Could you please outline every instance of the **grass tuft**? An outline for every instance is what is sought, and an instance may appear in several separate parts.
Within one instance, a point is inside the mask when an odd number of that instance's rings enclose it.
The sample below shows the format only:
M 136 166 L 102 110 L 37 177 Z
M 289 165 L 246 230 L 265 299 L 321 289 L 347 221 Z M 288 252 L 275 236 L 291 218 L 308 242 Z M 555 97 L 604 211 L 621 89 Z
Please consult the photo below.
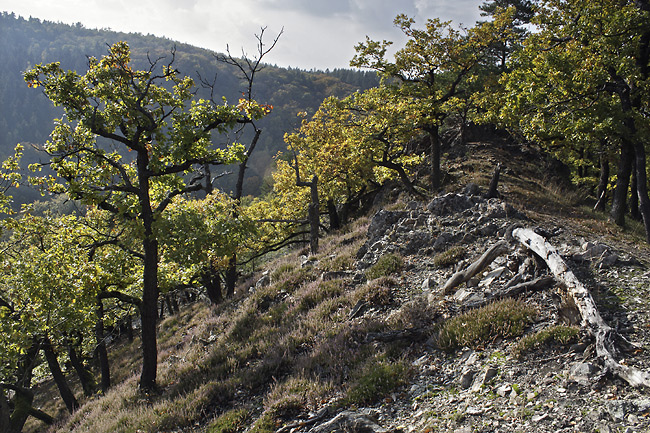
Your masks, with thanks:
M 566 345 L 575 341 L 579 333 L 579 328 L 575 326 L 556 325 L 546 329 L 543 329 L 533 334 L 525 336 L 516 344 L 512 350 L 513 354 L 517 357 L 521 357 L 527 352 L 541 348 L 543 346 L 555 343 L 562 345 Z
M 406 383 L 409 372 L 408 364 L 403 361 L 388 361 L 379 357 L 371 359 L 363 365 L 357 376 L 352 382 L 346 396 L 341 403 L 343 406 L 362 405 L 373 403 L 388 395 Z
M 454 265 L 460 261 L 464 257 L 466 253 L 466 248 L 463 246 L 455 246 L 445 251 L 434 255 L 433 261 L 434 265 L 441 268 L 450 266 Z
M 449 320 L 442 325 L 438 335 L 438 344 L 441 349 L 451 351 L 463 347 L 479 348 L 499 338 L 507 338 L 522 335 L 525 329 L 532 321 L 536 315 L 535 309 L 521 301 L 509 299 L 495 302 L 484 307 L 464 313 Z
M 207 433 L 235 433 L 241 430 L 245 427 L 245 422 L 248 416 L 248 411 L 245 409 L 233 409 L 222 414 L 210 423 L 207 429 Z
M 395 274 L 401 273 L 404 263 L 403 259 L 400 255 L 393 253 L 382 255 L 377 261 L 377 262 L 366 271 L 366 276 L 368 280 L 370 280 Z

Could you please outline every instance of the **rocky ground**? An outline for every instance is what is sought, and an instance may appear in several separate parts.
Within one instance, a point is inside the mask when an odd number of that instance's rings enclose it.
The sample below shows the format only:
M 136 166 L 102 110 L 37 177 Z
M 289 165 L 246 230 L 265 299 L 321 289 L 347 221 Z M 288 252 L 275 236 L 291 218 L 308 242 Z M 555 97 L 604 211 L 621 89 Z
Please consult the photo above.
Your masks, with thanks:
M 621 363 L 650 372 L 650 312 L 646 304 L 650 294 L 650 271 L 645 247 L 632 248 L 618 240 L 575 229 L 568 220 L 535 221 L 500 199 L 484 199 L 480 188 L 472 184 L 459 194 L 451 193 L 438 197 L 426 205 L 413 201 L 397 210 L 382 210 L 373 216 L 368 231 L 368 240 L 359 252 L 357 265 L 360 272 L 388 252 L 397 252 L 405 258 L 407 265 L 401 279 L 398 300 L 393 311 L 374 311 L 371 307 L 362 314 L 389 315 L 416 302 L 425 302 L 438 314 L 447 318 L 481 303 L 511 283 L 515 275 L 527 280 L 549 273 L 544 263 L 508 236 L 514 226 L 533 228 L 554 246 L 595 299 L 603 319 L 635 346 L 615 354 Z M 408 355 L 413 371 L 411 383 L 373 407 L 354 408 L 335 414 L 313 414 L 320 421 L 283 431 L 338 432 L 635 432 L 650 431 L 650 395 L 647 389 L 636 389 L 606 370 L 595 354 L 594 339 L 582 328 L 579 338 L 570 345 L 545 347 L 516 358 L 512 352 L 513 341 L 497 341 L 475 350 L 467 348 L 451 353 L 442 352 L 429 341 L 414 342 L 410 347 Z M 580 324 L 580 316 L 566 299 L 557 280 L 550 288 L 524 293 L 518 296 L 537 307 L 540 315 L 528 333 L 556 324 Z M 492 245 L 501 240 L 507 242 L 507 251 L 494 260 L 485 271 L 445 295 L 440 290 L 455 271 L 465 269 Z M 462 260 L 447 268 L 436 266 L 433 261 L 435 254 L 462 245 L 466 251 Z

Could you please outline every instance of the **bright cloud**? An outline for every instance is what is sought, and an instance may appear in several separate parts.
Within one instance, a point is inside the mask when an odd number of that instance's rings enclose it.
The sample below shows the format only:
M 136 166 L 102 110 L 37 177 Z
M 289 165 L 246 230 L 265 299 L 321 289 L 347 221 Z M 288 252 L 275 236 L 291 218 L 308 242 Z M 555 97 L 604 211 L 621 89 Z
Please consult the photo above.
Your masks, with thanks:
M 313 69 L 346 67 L 354 54 L 354 45 L 368 36 L 376 40 L 393 40 L 398 47 L 403 41 L 401 33 L 393 25 L 393 19 L 399 12 L 414 17 L 417 23 L 423 23 L 428 18 L 437 17 L 471 26 L 480 17 L 478 7 L 483 2 L 476 0 L 334 0 L 321 1 L 305 0 L 60 0 L 55 2 L 48 0 L 0 0 L 0 11 L 13 12 L 26 18 L 31 16 L 46 20 L 73 24 L 79 22 L 88 28 L 110 28 L 114 30 L 164 36 L 177 41 L 223 52 L 228 44 L 233 53 L 239 53 L 242 48 L 251 53 L 255 52 L 256 41 L 254 35 L 259 33 L 261 27 L 266 27 L 269 42 L 284 27 L 284 33 L 278 45 L 266 60 L 279 65 Z

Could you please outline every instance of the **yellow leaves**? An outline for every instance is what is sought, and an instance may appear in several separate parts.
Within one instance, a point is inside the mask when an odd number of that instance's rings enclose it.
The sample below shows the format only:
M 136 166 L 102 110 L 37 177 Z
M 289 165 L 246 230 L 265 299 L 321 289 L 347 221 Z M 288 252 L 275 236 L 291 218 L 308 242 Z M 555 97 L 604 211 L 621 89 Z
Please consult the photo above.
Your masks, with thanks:
M 273 107 L 272 105 L 263 104 L 259 104 L 257 101 L 240 98 L 237 106 L 235 107 L 239 110 L 245 113 L 249 118 L 254 119 L 260 119 L 268 114 L 272 111 Z

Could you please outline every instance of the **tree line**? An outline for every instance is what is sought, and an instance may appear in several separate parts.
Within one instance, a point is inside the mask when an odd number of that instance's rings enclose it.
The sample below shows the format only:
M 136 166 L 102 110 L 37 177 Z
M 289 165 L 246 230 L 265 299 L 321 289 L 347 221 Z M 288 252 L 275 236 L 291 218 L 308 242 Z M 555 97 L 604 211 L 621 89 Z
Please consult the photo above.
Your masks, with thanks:
M 240 72 L 247 89 L 235 104 L 219 98 L 214 84 L 205 74 L 200 82 L 178 73 L 174 51 L 136 68 L 128 43 L 116 43 L 100 58 L 90 57 L 84 75 L 61 67 L 61 63 L 42 63 L 24 73 L 27 86 L 41 90 L 63 111 L 45 147 L 47 159 L 31 166 L 30 182 L 49 194 L 62 194 L 79 204 L 76 214 L 35 213 L 29 210 L 5 217 L 0 294 L 1 358 L 0 424 L 18 432 L 28 415 L 52 422 L 31 406 L 33 369 L 46 362 L 70 411 L 78 404 L 67 387 L 59 363 L 69 359 L 91 395 L 96 388 L 88 364 L 93 355 L 100 361 L 103 388 L 110 386 L 104 331 L 137 311 L 141 321 L 143 364 L 139 383 L 143 392 L 156 392 L 156 329 L 161 301 L 167 300 L 174 311 L 172 294 L 187 287 L 201 287 L 213 304 L 233 295 L 236 282 L 246 264 L 271 251 L 308 242 L 312 253 L 317 252 L 319 234 L 340 228 L 386 181 L 400 181 L 414 196 L 434 195 L 444 184 L 443 129 L 456 128 L 460 138 L 470 123 L 490 123 L 551 151 L 571 167 L 575 179 L 585 182 L 591 172 L 600 174 L 590 185 L 599 210 L 608 211 L 618 225 L 628 217 L 641 216 L 650 242 L 646 168 L 647 90 L 650 38 L 648 1 L 606 1 L 596 5 L 583 0 L 498 0 L 481 5 L 485 20 L 466 30 L 433 18 L 421 26 L 403 14 L 394 20 L 408 40 L 391 59 L 386 53 L 391 42 L 368 39 L 359 43 L 350 65 L 377 72 L 382 84 L 344 96 L 327 97 L 313 114 L 299 110 L 295 127 L 284 135 L 287 150 L 276 155 L 272 182 L 265 194 L 251 198 L 244 193 L 245 173 L 260 139 L 266 132 L 261 122 L 276 109 L 267 101 L 255 98 L 254 85 L 266 51 L 260 33 L 256 55 L 246 60 L 224 54 L 219 60 Z M 4 190 L 24 180 L 18 170 L 22 147 L 1 166 Z M 214 185 L 227 167 L 235 167 L 236 187 L 229 192 Z M 209 89 L 209 97 L 200 97 L 195 90 L 198 84 Z M 5 193 L 2 210 L 10 214 L 10 199 Z M 608 166 L 617 165 L 617 175 L 611 176 Z

